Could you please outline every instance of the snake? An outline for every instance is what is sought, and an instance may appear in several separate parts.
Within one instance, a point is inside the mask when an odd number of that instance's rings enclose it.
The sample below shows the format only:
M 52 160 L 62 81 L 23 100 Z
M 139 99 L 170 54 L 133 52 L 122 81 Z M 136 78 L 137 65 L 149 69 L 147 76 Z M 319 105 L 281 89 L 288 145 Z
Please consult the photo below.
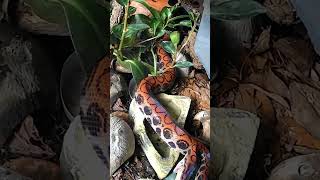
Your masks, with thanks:
M 141 80 L 137 87 L 134 99 L 138 105 L 139 110 L 143 113 L 144 117 L 154 130 L 170 147 L 184 155 L 182 159 L 173 170 L 180 174 L 177 179 L 185 180 L 192 176 L 196 171 L 195 180 L 208 180 L 208 166 L 210 157 L 210 153 L 207 147 L 196 138 L 192 136 L 186 131 L 174 123 L 174 120 L 167 111 L 156 98 L 155 94 L 166 91 L 172 87 L 176 78 L 176 68 L 172 66 L 172 58 L 161 46 L 157 46 L 157 54 L 160 60 L 159 68 L 163 69 L 162 73 L 156 76 L 149 76 Z M 110 113 L 109 96 L 110 92 L 109 77 L 110 73 L 109 58 L 105 57 L 96 65 L 86 82 L 81 94 L 80 109 L 80 114 L 81 124 L 84 130 L 85 135 L 92 146 L 94 151 L 103 164 L 105 170 L 104 179 L 108 179 L 110 174 L 109 169 L 110 140 L 109 129 L 110 125 L 109 118 Z
M 178 163 L 174 170 L 178 175 L 175 179 L 184 180 L 188 179 L 194 176 L 196 180 L 208 180 L 208 165 L 210 158 L 210 153 L 207 147 L 196 138 L 192 136 L 182 128 L 178 126 L 163 105 L 156 99 L 155 94 L 166 91 L 172 87 L 175 81 L 177 72 L 175 66 L 174 68 L 171 56 L 158 44 L 156 51 L 160 61 L 159 68 L 162 69 L 162 73 L 156 76 L 149 76 L 141 80 L 138 85 L 134 98 L 138 106 L 139 111 L 142 113 L 146 121 L 150 124 L 152 128 L 169 147 L 184 155 L 183 159 Z
M 141 111 L 147 121 L 155 131 L 168 146 L 184 155 L 183 159 L 178 163 L 174 170 L 178 175 L 175 180 L 186 180 L 193 176 L 197 180 L 207 180 L 209 172 L 208 167 L 210 157 L 210 153 L 207 147 L 198 139 L 192 136 L 186 131 L 174 123 L 175 122 L 168 112 L 155 97 L 155 94 L 166 91 L 171 88 L 175 81 L 176 77 L 176 69 L 173 65 L 172 59 L 168 53 L 158 44 L 157 52 L 160 62 L 159 68 L 164 72 L 156 76 L 149 76 L 141 80 L 138 84 L 134 99 L 138 105 L 139 110 Z M 109 179 L 110 175 L 110 143 L 110 124 L 109 120 L 110 116 L 110 106 L 109 101 L 110 87 L 109 83 L 110 79 L 110 57 L 106 56 L 96 64 L 86 81 L 81 93 L 80 102 L 80 118 L 84 133 L 98 158 L 102 162 L 104 169 L 104 179 Z M 163 37 L 164 40 L 168 37 Z
M 96 155 L 100 161 L 103 166 L 103 175 L 105 180 L 109 179 L 110 171 L 110 160 L 109 156 L 110 152 L 110 146 L 109 142 L 110 138 L 110 104 L 110 83 L 110 60 L 109 56 L 105 56 L 105 57 L 98 61 L 89 75 L 83 87 L 81 92 L 80 103 L 80 120 L 84 133 L 92 147 Z
M 167 111 L 155 97 L 155 94 L 166 91 L 172 87 L 176 78 L 176 70 L 173 66 L 171 57 L 161 46 L 157 46 L 157 54 L 160 60 L 160 67 L 164 72 L 156 76 L 149 76 L 141 80 L 137 87 L 134 99 L 138 105 L 139 110 L 143 113 L 144 117 L 154 130 L 169 146 L 185 156 L 175 168 L 173 172 L 182 172 L 178 179 L 185 180 L 192 176 L 197 168 L 195 176 L 196 180 L 208 180 L 208 165 L 210 157 L 210 153 L 207 147 L 197 139 L 189 134 L 189 133 L 174 123 L 174 120 Z M 109 58 L 105 57 L 97 64 L 86 81 L 81 93 L 80 110 L 80 116 L 81 122 L 84 132 L 94 151 L 103 164 L 105 170 L 104 179 L 108 179 L 110 174 L 109 169 L 110 140 L 109 129 L 110 125 L 109 118 L 110 112 L 109 101 L 110 87 L 109 83 L 110 79 L 110 73 Z

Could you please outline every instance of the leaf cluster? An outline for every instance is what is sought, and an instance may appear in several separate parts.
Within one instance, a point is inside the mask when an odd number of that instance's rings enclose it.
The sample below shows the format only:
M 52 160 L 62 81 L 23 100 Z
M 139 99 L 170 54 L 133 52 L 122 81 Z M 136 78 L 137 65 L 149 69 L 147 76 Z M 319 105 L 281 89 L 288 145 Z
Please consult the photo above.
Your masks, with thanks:
M 112 28 L 111 38 L 111 42 L 114 46 L 113 53 L 116 58 L 118 63 L 124 67 L 130 69 L 137 83 L 149 74 L 156 75 L 159 70 L 157 67 L 157 58 L 154 52 L 154 48 L 157 42 L 167 33 L 170 37 L 170 41 L 164 41 L 160 43 L 164 50 L 173 55 L 175 55 L 178 51 L 181 38 L 181 34 L 178 30 L 178 28 L 185 27 L 191 29 L 196 22 L 196 18 L 195 14 L 191 12 L 181 15 L 177 13 L 179 10 L 179 3 L 171 7 L 164 7 L 160 12 L 151 7 L 143 0 L 135 0 L 149 10 L 152 16 L 150 17 L 143 14 L 135 14 L 136 8 L 130 5 L 130 0 L 118 0 L 118 3 L 124 7 L 125 13 L 122 22 Z M 192 64 L 183 62 L 178 67 L 192 66 Z M 151 59 L 147 57 L 153 57 Z M 149 63 L 153 61 L 153 64 Z

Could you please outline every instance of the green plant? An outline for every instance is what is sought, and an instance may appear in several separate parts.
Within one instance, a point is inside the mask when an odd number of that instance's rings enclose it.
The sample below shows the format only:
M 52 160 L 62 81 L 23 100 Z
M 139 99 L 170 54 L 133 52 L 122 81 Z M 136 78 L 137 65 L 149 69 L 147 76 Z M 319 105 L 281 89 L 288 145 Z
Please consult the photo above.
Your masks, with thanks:
M 113 54 L 120 65 L 130 70 L 131 70 L 136 83 L 138 82 L 149 74 L 153 75 L 157 75 L 158 71 L 157 66 L 157 58 L 154 49 L 155 46 L 161 37 L 166 34 L 170 34 L 170 41 L 165 41 L 161 42 L 162 47 L 169 53 L 170 53 L 175 61 L 177 56 L 185 46 L 188 41 L 182 45 L 180 47 L 181 35 L 177 29 L 179 27 L 184 27 L 191 28 L 191 32 L 196 31 L 198 16 L 191 12 L 183 15 L 176 15 L 176 12 L 179 8 L 179 3 L 171 7 L 164 7 L 160 13 L 151 7 L 143 0 L 134 0 L 140 3 L 150 11 L 152 15 L 151 18 L 142 14 L 134 14 L 136 9 L 130 5 L 130 0 L 118 0 L 118 3 L 124 7 L 124 13 L 123 22 L 113 27 L 111 36 L 112 42 L 116 46 L 113 50 Z M 142 54 L 151 54 L 153 64 L 147 61 L 142 61 Z M 181 62 L 183 63 L 178 63 L 174 66 L 183 67 L 192 66 L 192 63 Z M 187 39 L 190 39 L 190 33 Z
M 73 45 L 78 58 L 84 70 L 89 73 L 97 60 L 98 60 L 107 53 L 109 38 L 106 33 L 108 25 L 108 8 L 106 8 L 106 4 L 101 1 L 98 4 L 98 1 L 86 0 L 26 0 L 25 4 L 26 3 L 31 6 L 34 12 L 43 19 L 47 20 L 49 22 L 55 23 L 68 28 L 70 36 L 72 40 Z

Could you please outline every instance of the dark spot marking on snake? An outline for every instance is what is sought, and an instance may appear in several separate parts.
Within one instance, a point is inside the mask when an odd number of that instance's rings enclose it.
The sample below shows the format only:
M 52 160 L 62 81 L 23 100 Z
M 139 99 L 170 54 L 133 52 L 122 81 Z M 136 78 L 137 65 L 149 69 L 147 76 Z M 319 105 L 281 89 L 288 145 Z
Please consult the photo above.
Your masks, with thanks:
M 181 149 L 184 150 L 188 148 L 189 146 L 189 145 L 186 141 L 182 140 L 178 140 L 177 142 L 177 146 Z
M 151 115 L 152 113 L 152 111 L 150 107 L 149 106 L 145 106 L 144 109 L 143 109 L 145 114 L 147 115 Z
M 144 101 L 144 99 L 142 95 L 138 94 L 136 97 L 136 101 L 140 106 Z
M 97 133 L 101 127 L 104 127 L 104 124 L 101 123 L 104 122 L 100 119 L 103 117 L 107 117 L 107 113 L 101 108 L 99 107 L 98 103 L 92 103 L 88 106 L 87 111 L 82 117 L 81 115 L 81 121 L 84 127 L 84 128 L 89 130 L 90 135 L 95 136 L 97 136 Z M 103 130 L 106 132 L 106 129 Z
M 146 119 L 149 124 L 152 124 L 152 122 L 150 118 L 148 116 Z
M 160 124 L 161 122 L 160 118 L 158 117 L 160 116 L 155 116 L 157 117 L 153 117 L 153 124 L 156 126 Z
M 172 131 L 169 129 L 167 128 L 163 130 L 163 134 L 166 139 L 171 139 L 172 137 Z
M 104 164 L 108 165 L 108 163 L 109 165 L 108 160 L 104 154 L 102 149 L 101 149 L 99 145 L 93 145 L 93 149 L 94 149 L 98 156 L 103 162 Z
M 156 128 L 156 133 L 160 135 L 161 135 L 161 129 L 160 128 Z
M 177 148 L 176 147 L 175 143 L 170 141 L 169 143 L 168 141 L 169 146 L 173 148 Z

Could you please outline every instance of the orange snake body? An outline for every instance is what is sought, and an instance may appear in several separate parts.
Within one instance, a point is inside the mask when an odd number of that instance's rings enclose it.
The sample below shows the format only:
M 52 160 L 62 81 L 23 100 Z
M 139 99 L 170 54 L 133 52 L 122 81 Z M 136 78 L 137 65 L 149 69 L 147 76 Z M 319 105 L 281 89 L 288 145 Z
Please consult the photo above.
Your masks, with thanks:
M 92 146 L 97 156 L 102 162 L 105 168 L 104 175 L 105 179 L 109 179 L 109 160 L 110 148 L 109 141 L 110 137 L 109 134 L 110 130 L 109 129 L 110 125 L 109 120 L 109 112 L 110 107 L 109 103 L 110 85 L 109 86 L 110 78 L 110 69 L 109 65 L 110 63 L 109 59 L 105 57 L 96 65 L 91 74 L 87 80 L 83 89 L 81 93 L 80 106 L 80 117 L 82 126 L 85 134 Z
M 179 179 L 184 180 L 189 179 L 196 169 L 198 164 L 201 164 L 195 176 L 195 180 L 204 180 L 208 179 L 208 164 L 210 157 L 210 153 L 206 146 L 204 145 L 181 128 L 176 125 L 167 110 L 155 98 L 154 94 L 159 92 L 164 91 L 172 86 L 176 77 L 176 71 L 174 67 L 172 67 L 172 60 L 168 53 L 162 48 L 158 46 L 157 53 L 159 57 L 161 66 L 164 70 L 164 72 L 157 76 L 148 76 L 139 83 L 135 96 L 135 100 L 139 107 L 140 111 L 144 114 L 145 118 L 157 134 L 172 148 L 185 155 L 185 156 L 178 164 L 174 171 L 177 172 L 182 172 Z

